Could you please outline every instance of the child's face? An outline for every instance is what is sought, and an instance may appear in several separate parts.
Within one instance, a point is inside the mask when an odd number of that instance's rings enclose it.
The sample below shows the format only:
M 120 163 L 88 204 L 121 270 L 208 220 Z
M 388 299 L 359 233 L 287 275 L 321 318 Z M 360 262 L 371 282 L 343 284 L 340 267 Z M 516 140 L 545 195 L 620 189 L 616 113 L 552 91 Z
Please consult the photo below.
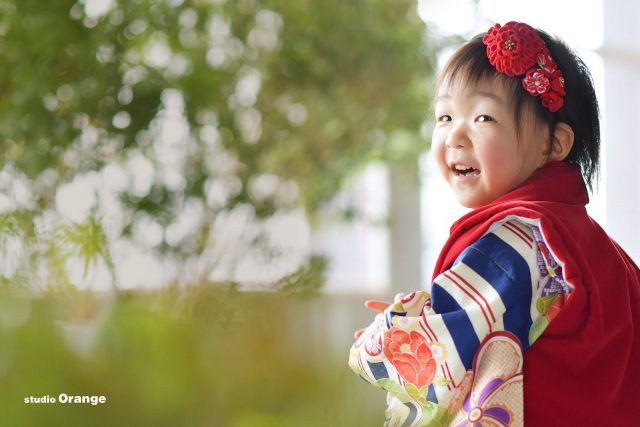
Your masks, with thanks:
M 481 81 L 474 87 L 459 83 L 443 84 L 436 99 L 435 112 L 437 122 L 433 134 L 432 147 L 441 172 L 462 205 L 469 208 L 476 208 L 487 204 L 512 190 L 532 175 L 535 170 L 547 162 L 548 131 L 544 127 L 529 119 L 533 115 L 525 109 L 519 132 L 507 89 L 499 79 Z

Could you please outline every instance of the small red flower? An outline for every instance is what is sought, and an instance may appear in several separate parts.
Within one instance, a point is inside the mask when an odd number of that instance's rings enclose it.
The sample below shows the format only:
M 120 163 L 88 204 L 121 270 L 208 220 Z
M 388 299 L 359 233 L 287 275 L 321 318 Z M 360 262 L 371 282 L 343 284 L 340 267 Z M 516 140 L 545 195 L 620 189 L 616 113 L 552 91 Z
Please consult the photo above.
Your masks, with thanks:
M 538 56 L 544 48 L 544 44 L 537 31 L 525 23 L 510 22 L 502 26 L 496 24 L 487 32 L 483 39 L 483 43 L 487 46 L 487 55 L 490 62 L 499 72 L 511 77 L 523 74 L 536 63 Z
M 551 89 L 559 95 L 564 96 L 566 95 L 565 84 L 565 80 L 560 70 L 556 70 L 556 71 L 552 73 L 550 77 L 551 85 Z
M 384 333 L 384 353 L 386 357 L 396 369 L 401 377 L 408 383 L 414 384 L 417 388 L 421 388 L 432 383 L 436 372 L 436 362 L 433 357 L 431 350 L 427 344 L 426 338 L 414 330 L 408 333 L 402 329 L 392 328 Z
M 524 88 L 533 96 L 537 96 L 544 93 L 548 91 L 550 86 L 550 81 L 548 76 L 545 71 L 533 68 L 528 71 L 525 77 L 522 82 Z
M 566 94 L 565 85 L 565 80 L 550 52 L 537 30 L 526 24 L 511 21 L 503 26 L 496 24 L 488 30 L 483 39 L 483 43 L 487 46 L 486 53 L 490 63 L 497 71 L 510 77 L 523 75 L 522 86 L 531 96 L 540 96 L 542 105 L 553 113 L 557 111 L 563 106 L 563 98 Z
M 541 95 L 541 101 L 543 106 L 548 109 L 551 113 L 558 111 L 562 107 L 563 103 L 563 99 L 560 95 L 553 91 L 549 91 Z
M 538 56 L 536 61 L 539 67 L 545 70 L 552 74 L 557 68 L 557 64 L 552 58 L 548 49 L 544 48 L 542 52 Z

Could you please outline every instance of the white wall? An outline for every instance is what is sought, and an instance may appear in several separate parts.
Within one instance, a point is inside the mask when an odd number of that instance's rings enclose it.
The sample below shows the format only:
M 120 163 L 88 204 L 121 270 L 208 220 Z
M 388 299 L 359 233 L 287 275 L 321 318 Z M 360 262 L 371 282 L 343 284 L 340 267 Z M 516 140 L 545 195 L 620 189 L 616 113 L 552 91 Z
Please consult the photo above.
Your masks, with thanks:
M 607 219 L 605 228 L 621 245 L 637 263 L 640 263 L 640 233 L 637 222 L 640 217 L 640 177 L 638 163 L 640 159 L 640 23 L 640 3 L 623 0 L 609 0 L 603 3 L 603 45 L 599 52 L 603 58 L 604 70 L 604 142 L 603 183 L 605 187 L 606 211 Z

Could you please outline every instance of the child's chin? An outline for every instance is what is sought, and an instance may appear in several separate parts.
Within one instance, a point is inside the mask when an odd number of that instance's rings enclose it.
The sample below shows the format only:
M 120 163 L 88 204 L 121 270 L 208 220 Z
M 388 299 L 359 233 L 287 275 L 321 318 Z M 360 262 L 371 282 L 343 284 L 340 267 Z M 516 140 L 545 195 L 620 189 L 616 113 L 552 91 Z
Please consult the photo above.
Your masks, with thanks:
M 461 205 L 466 208 L 471 209 L 475 209 L 486 205 L 490 202 L 487 202 L 483 200 L 478 198 L 458 197 L 457 199 L 460 204 Z

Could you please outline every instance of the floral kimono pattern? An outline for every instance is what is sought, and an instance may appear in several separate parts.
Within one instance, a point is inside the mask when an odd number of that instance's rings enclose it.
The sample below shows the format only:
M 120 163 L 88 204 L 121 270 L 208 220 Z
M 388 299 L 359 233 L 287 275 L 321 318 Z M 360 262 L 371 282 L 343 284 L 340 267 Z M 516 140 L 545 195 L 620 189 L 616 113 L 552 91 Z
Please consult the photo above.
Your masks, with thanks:
M 564 304 L 573 287 L 563 280 L 561 265 L 544 242 L 543 234 L 534 220 L 510 217 L 493 225 L 484 236 L 465 250 L 449 269 L 435 279 L 430 292 L 417 291 L 397 300 L 377 316 L 351 348 L 349 366 L 365 380 L 388 391 L 385 426 L 521 426 L 523 422 L 523 352 L 537 339 Z

